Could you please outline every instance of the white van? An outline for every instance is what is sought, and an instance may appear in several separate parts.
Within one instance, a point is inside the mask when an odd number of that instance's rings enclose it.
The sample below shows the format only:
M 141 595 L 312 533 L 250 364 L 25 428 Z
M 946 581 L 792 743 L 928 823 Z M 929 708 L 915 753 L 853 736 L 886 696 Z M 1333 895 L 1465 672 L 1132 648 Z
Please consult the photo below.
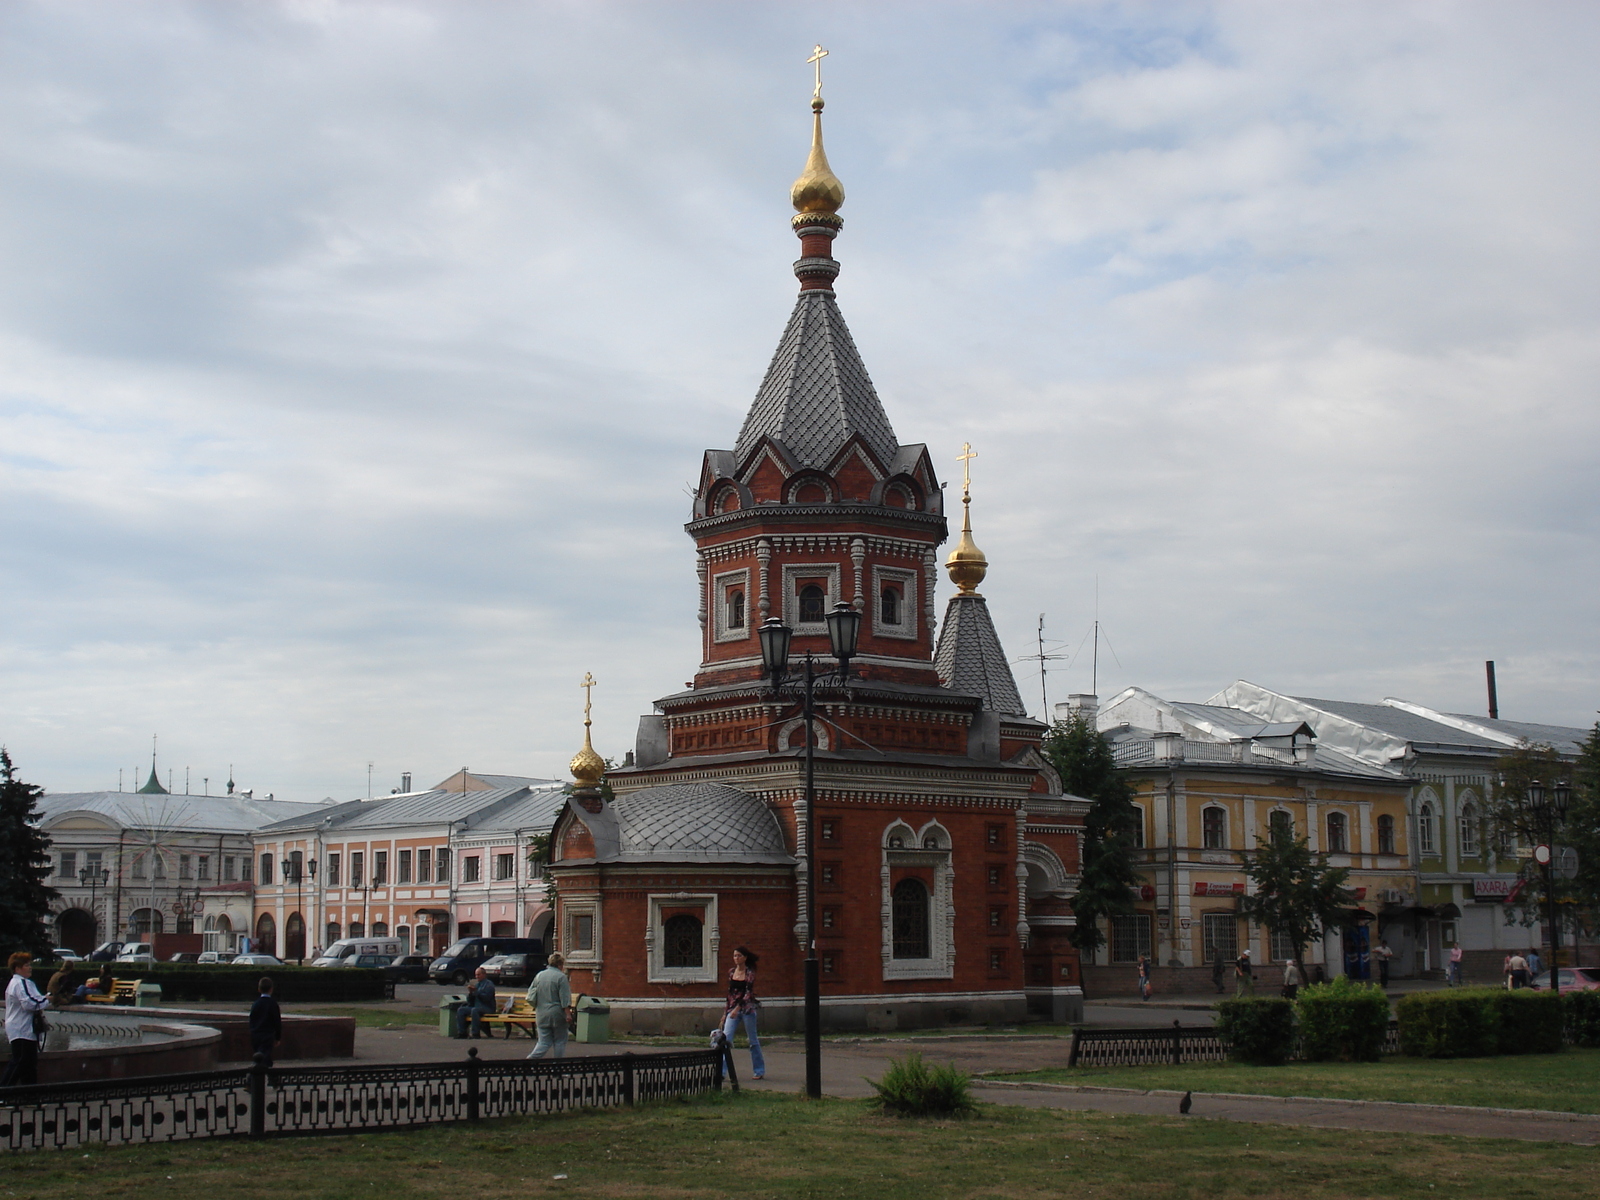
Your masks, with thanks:
M 405 954 L 398 939 L 390 938 L 356 938 L 337 941 L 327 948 L 322 955 L 310 965 L 317 967 L 356 966 L 359 959 L 362 966 L 381 966 Z

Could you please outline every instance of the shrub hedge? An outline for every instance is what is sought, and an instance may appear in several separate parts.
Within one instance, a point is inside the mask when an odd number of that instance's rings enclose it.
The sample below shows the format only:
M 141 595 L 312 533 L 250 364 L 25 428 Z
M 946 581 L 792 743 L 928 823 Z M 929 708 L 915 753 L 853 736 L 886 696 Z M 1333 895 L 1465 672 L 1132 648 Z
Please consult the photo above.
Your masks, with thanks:
M 1569 1012 L 1553 993 L 1498 988 L 1474 988 L 1411 994 L 1399 1001 L 1398 1015 L 1402 1053 L 1420 1057 L 1480 1057 L 1500 1054 L 1555 1053 L 1562 1048 L 1563 1016 Z
M 1382 1054 L 1390 1020 L 1390 1005 L 1385 995 L 1377 986 L 1355 983 L 1345 976 L 1339 976 L 1329 983 L 1307 986 L 1300 991 L 1296 1004 L 1300 1024 L 1301 1058 L 1310 1061 L 1378 1061 Z
M 1600 1046 L 1600 991 L 1587 990 L 1564 993 L 1562 999 L 1566 1037 L 1577 1046 L 1592 1047 Z
M 1230 1057 L 1253 1065 L 1277 1066 L 1287 1061 L 1294 1052 L 1295 1029 L 1294 1005 L 1284 998 L 1250 997 L 1218 1001 L 1215 1006 L 1217 1013 L 1216 1028 L 1230 1046 Z
M 274 981 L 276 999 L 285 1002 L 317 1002 L 338 1003 L 392 998 L 392 985 L 380 968 L 318 968 L 294 966 L 258 967 L 224 965 L 166 964 L 146 965 L 112 963 L 112 978 L 142 980 L 161 984 L 164 1001 L 247 1001 L 255 999 L 259 979 L 266 975 Z M 80 981 L 100 976 L 101 963 L 80 965 L 77 975 Z

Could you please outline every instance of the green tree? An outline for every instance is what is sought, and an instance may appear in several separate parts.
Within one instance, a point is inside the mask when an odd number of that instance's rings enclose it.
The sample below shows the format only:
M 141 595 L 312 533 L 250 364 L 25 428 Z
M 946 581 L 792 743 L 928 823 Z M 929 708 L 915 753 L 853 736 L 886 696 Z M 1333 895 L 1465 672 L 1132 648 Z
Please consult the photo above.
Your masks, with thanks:
M 1254 893 L 1240 899 L 1241 914 L 1262 924 L 1273 934 L 1287 938 L 1294 949 L 1294 958 L 1304 963 L 1304 948 L 1330 928 L 1342 924 L 1347 911 L 1355 905 L 1354 893 L 1345 888 L 1348 869 L 1329 867 L 1327 857 L 1310 851 L 1307 840 L 1294 838 L 1290 830 L 1274 828 L 1268 839 L 1257 838 L 1257 850 L 1245 858 L 1245 871 L 1255 886 Z
M 53 942 L 45 922 L 52 904 L 59 894 L 44 883 L 49 873 L 48 838 L 38 829 L 36 803 L 44 789 L 18 779 L 8 751 L 0 746 L 0 958 L 20 949 L 43 958 L 51 957 Z
M 1576 877 L 1565 885 L 1567 898 L 1572 902 L 1573 915 L 1587 935 L 1593 936 L 1600 927 L 1600 722 L 1596 722 L 1584 744 L 1577 759 L 1570 767 L 1570 779 L 1573 791 L 1563 842 L 1577 850 L 1578 870 Z
M 1499 859 L 1511 859 L 1524 883 L 1513 900 L 1502 906 L 1506 924 L 1530 926 L 1547 916 L 1545 872 L 1531 857 L 1516 858 L 1519 845 L 1524 853 L 1554 836 L 1554 845 L 1572 845 L 1570 834 L 1579 827 L 1577 805 L 1570 811 L 1565 821 L 1557 820 L 1553 828 L 1546 823 L 1546 815 L 1531 811 L 1526 804 L 1529 787 L 1537 781 L 1548 789 L 1571 778 L 1574 767 L 1547 744 L 1524 743 L 1497 759 L 1488 794 L 1483 832 L 1492 839 L 1490 847 Z M 1552 880 L 1558 900 L 1569 894 L 1570 888 L 1557 878 Z
M 1099 920 L 1133 912 L 1131 891 L 1139 882 L 1131 857 L 1139 815 L 1132 801 L 1133 789 L 1116 767 L 1110 746 L 1093 725 L 1076 714 L 1054 724 L 1043 742 L 1044 755 L 1060 776 L 1064 793 L 1092 801 L 1085 823 L 1078 888 L 1071 901 L 1077 922 L 1070 941 L 1081 950 L 1092 952 L 1105 943 Z

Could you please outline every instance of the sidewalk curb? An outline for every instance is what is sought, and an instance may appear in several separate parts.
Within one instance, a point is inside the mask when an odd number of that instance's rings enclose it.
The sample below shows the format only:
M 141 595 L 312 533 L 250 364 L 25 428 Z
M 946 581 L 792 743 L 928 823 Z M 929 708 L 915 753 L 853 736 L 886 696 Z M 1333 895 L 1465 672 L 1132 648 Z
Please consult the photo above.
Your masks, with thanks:
M 1264 1101 L 1278 1103 L 1292 1102 L 1341 1105 L 1354 1108 L 1369 1107 L 1389 1108 L 1415 1112 L 1435 1112 L 1454 1115 L 1487 1115 L 1537 1120 L 1600 1123 L 1600 1114 L 1573 1113 L 1550 1110 L 1529 1110 L 1306 1096 L 1284 1096 L 1238 1093 L 1192 1092 L 1193 1096 L 1227 1100 Z M 991 1079 L 975 1075 L 971 1080 L 972 1086 L 1086 1093 L 1181 1097 L 1189 1093 L 1167 1089 L 1140 1089 Z

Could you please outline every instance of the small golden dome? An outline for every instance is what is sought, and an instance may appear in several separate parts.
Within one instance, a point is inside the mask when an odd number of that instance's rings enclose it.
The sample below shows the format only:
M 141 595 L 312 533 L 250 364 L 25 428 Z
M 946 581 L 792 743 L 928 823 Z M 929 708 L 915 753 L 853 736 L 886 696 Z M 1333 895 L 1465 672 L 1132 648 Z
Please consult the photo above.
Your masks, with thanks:
M 956 584 L 960 595 L 977 595 L 976 588 L 985 578 L 988 565 L 986 557 L 971 536 L 970 509 L 970 460 L 977 456 L 969 444 L 963 444 L 963 452 L 958 458 L 963 464 L 963 491 L 962 500 L 964 511 L 963 524 L 960 538 L 947 560 L 946 567 L 952 582 Z
M 821 119 L 824 101 L 818 96 L 812 103 L 814 118 L 813 141 L 805 169 L 791 188 L 791 200 L 794 208 L 801 214 L 836 214 L 846 198 L 843 185 L 831 170 L 823 145 Z
M 571 759 L 570 770 L 577 788 L 595 788 L 606 771 L 606 763 L 591 746 L 588 729 L 586 727 L 584 747 Z

